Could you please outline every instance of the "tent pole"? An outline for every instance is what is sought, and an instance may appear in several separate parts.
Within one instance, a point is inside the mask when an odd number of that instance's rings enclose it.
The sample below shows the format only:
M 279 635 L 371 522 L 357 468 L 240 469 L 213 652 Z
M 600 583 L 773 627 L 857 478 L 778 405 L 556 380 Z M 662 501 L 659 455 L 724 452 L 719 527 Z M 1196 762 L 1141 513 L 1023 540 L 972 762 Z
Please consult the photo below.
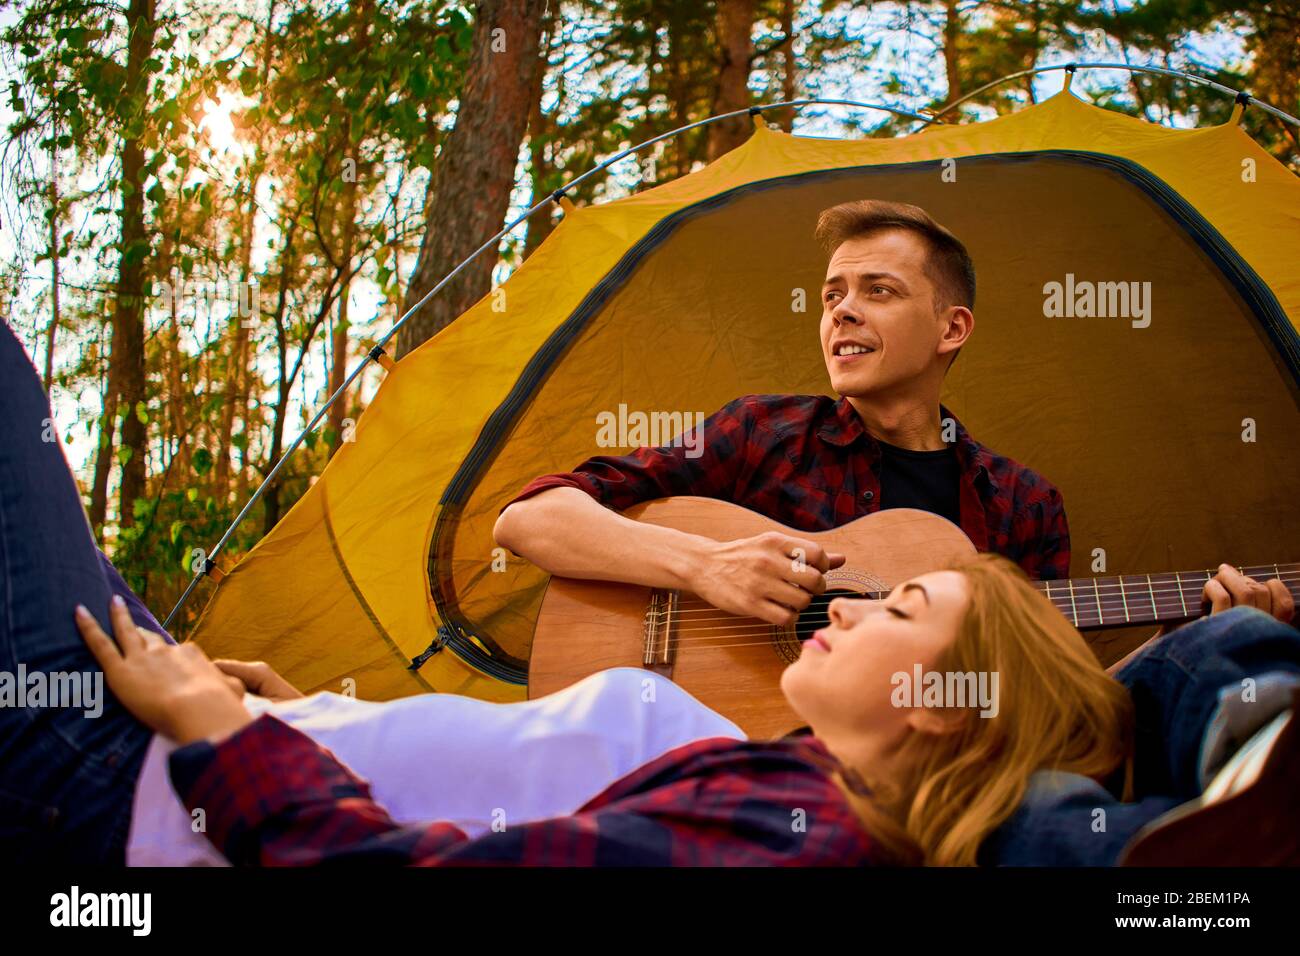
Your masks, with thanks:
M 1201 85 L 1207 86 L 1238 99 L 1247 94 L 1204 77 L 1184 71 L 1166 68 L 1107 62 L 1072 62 L 1028 69 L 1012 73 L 986 84 L 939 109 L 933 115 L 936 119 L 953 110 L 962 104 L 990 89 L 1008 81 L 1027 76 L 1060 70 L 1067 70 L 1066 89 L 1070 84 L 1070 80 L 1077 69 L 1111 69 L 1124 70 L 1134 73 L 1144 73 L 1180 77 Z M 1300 119 L 1250 96 L 1250 103 L 1292 125 L 1300 126 Z

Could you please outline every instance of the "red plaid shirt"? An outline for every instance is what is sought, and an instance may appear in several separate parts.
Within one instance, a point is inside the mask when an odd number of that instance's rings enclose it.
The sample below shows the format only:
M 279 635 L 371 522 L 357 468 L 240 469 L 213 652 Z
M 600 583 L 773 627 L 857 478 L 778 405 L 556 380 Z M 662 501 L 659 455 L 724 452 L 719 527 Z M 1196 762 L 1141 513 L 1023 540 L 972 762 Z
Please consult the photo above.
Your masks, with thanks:
M 399 825 L 371 798 L 369 789 L 327 750 L 277 718 L 266 713 L 220 743 L 197 742 L 173 751 L 168 769 L 175 789 L 190 810 L 205 810 L 208 839 L 235 865 L 307 865 L 323 863 L 384 863 L 430 865 L 709 866 L 747 865 L 817 866 L 870 864 L 871 842 L 841 791 L 828 777 L 835 760 L 817 738 L 806 737 L 760 742 L 713 738 L 680 746 L 621 778 L 571 816 L 511 826 L 507 815 L 505 828 L 472 839 L 450 822 Z
M 734 400 L 702 422 L 702 436 L 656 448 L 641 447 L 627 456 L 593 456 L 569 473 L 546 475 L 531 481 L 508 505 L 551 487 L 570 486 L 581 489 L 606 506 L 619 511 L 646 500 L 679 495 L 720 498 L 747 507 L 789 527 L 806 531 L 824 531 L 881 510 L 881 450 L 847 400 L 807 395 L 753 395 Z M 953 418 L 960 479 L 960 526 L 978 550 L 1000 553 L 1019 564 L 1032 579 L 1047 580 L 1068 577 L 1070 554 L 1069 533 L 1061 495 L 1053 485 L 1030 469 L 976 442 L 954 417 L 941 406 L 941 418 Z M 699 457 L 687 457 L 691 448 L 700 449 Z

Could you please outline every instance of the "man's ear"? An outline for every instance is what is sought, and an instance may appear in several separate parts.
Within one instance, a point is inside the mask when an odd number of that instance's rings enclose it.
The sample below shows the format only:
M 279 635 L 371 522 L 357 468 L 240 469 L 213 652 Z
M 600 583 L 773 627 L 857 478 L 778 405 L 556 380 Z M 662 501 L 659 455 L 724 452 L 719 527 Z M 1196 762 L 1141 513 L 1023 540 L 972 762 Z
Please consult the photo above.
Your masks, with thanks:
M 972 310 L 964 306 L 953 306 L 945 310 L 947 322 L 943 335 L 943 339 L 946 343 L 955 344 L 956 348 L 960 348 L 968 339 L 973 332 L 975 321 Z
M 951 367 L 962 347 L 973 332 L 974 324 L 974 316 L 970 309 L 963 306 L 951 306 L 941 311 L 940 315 L 944 323 L 939 344 L 940 354 L 946 356 L 945 371 Z

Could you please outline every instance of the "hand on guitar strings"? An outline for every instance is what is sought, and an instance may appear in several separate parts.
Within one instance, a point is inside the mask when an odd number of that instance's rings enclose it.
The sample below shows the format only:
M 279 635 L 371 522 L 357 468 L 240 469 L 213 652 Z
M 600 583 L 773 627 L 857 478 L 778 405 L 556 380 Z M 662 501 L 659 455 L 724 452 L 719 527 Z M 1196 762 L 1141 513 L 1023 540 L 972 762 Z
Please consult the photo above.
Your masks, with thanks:
M 799 614 L 813 599 L 826 591 L 825 573 L 844 564 L 846 555 L 827 551 L 815 542 L 773 531 L 751 537 L 711 544 L 691 575 L 694 593 L 718 609 L 784 626 L 793 625 Z

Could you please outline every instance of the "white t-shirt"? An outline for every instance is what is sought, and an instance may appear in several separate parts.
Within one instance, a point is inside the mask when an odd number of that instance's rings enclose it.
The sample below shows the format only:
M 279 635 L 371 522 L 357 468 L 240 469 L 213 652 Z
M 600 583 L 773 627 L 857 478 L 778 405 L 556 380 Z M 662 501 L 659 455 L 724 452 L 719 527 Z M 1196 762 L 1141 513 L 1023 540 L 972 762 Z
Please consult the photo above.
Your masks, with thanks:
M 379 703 L 324 692 L 277 704 L 249 694 L 244 700 L 252 713 L 270 712 L 325 747 L 371 786 L 373 797 L 400 824 L 447 820 L 473 838 L 498 827 L 571 814 L 624 775 L 677 746 L 708 737 L 747 738 L 735 724 L 708 708 L 668 679 L 638 668 L 616 668 L 597 673 L 568 688 L 536 700 L 512 703 L 492 703 L 461 696 L 434 693 Z M 136 785 L 127 855 L 130 866 L 227 865 L 224 858 L 206 839 L 174 791 L 166 768 L 174 743 L 155 734 Z

